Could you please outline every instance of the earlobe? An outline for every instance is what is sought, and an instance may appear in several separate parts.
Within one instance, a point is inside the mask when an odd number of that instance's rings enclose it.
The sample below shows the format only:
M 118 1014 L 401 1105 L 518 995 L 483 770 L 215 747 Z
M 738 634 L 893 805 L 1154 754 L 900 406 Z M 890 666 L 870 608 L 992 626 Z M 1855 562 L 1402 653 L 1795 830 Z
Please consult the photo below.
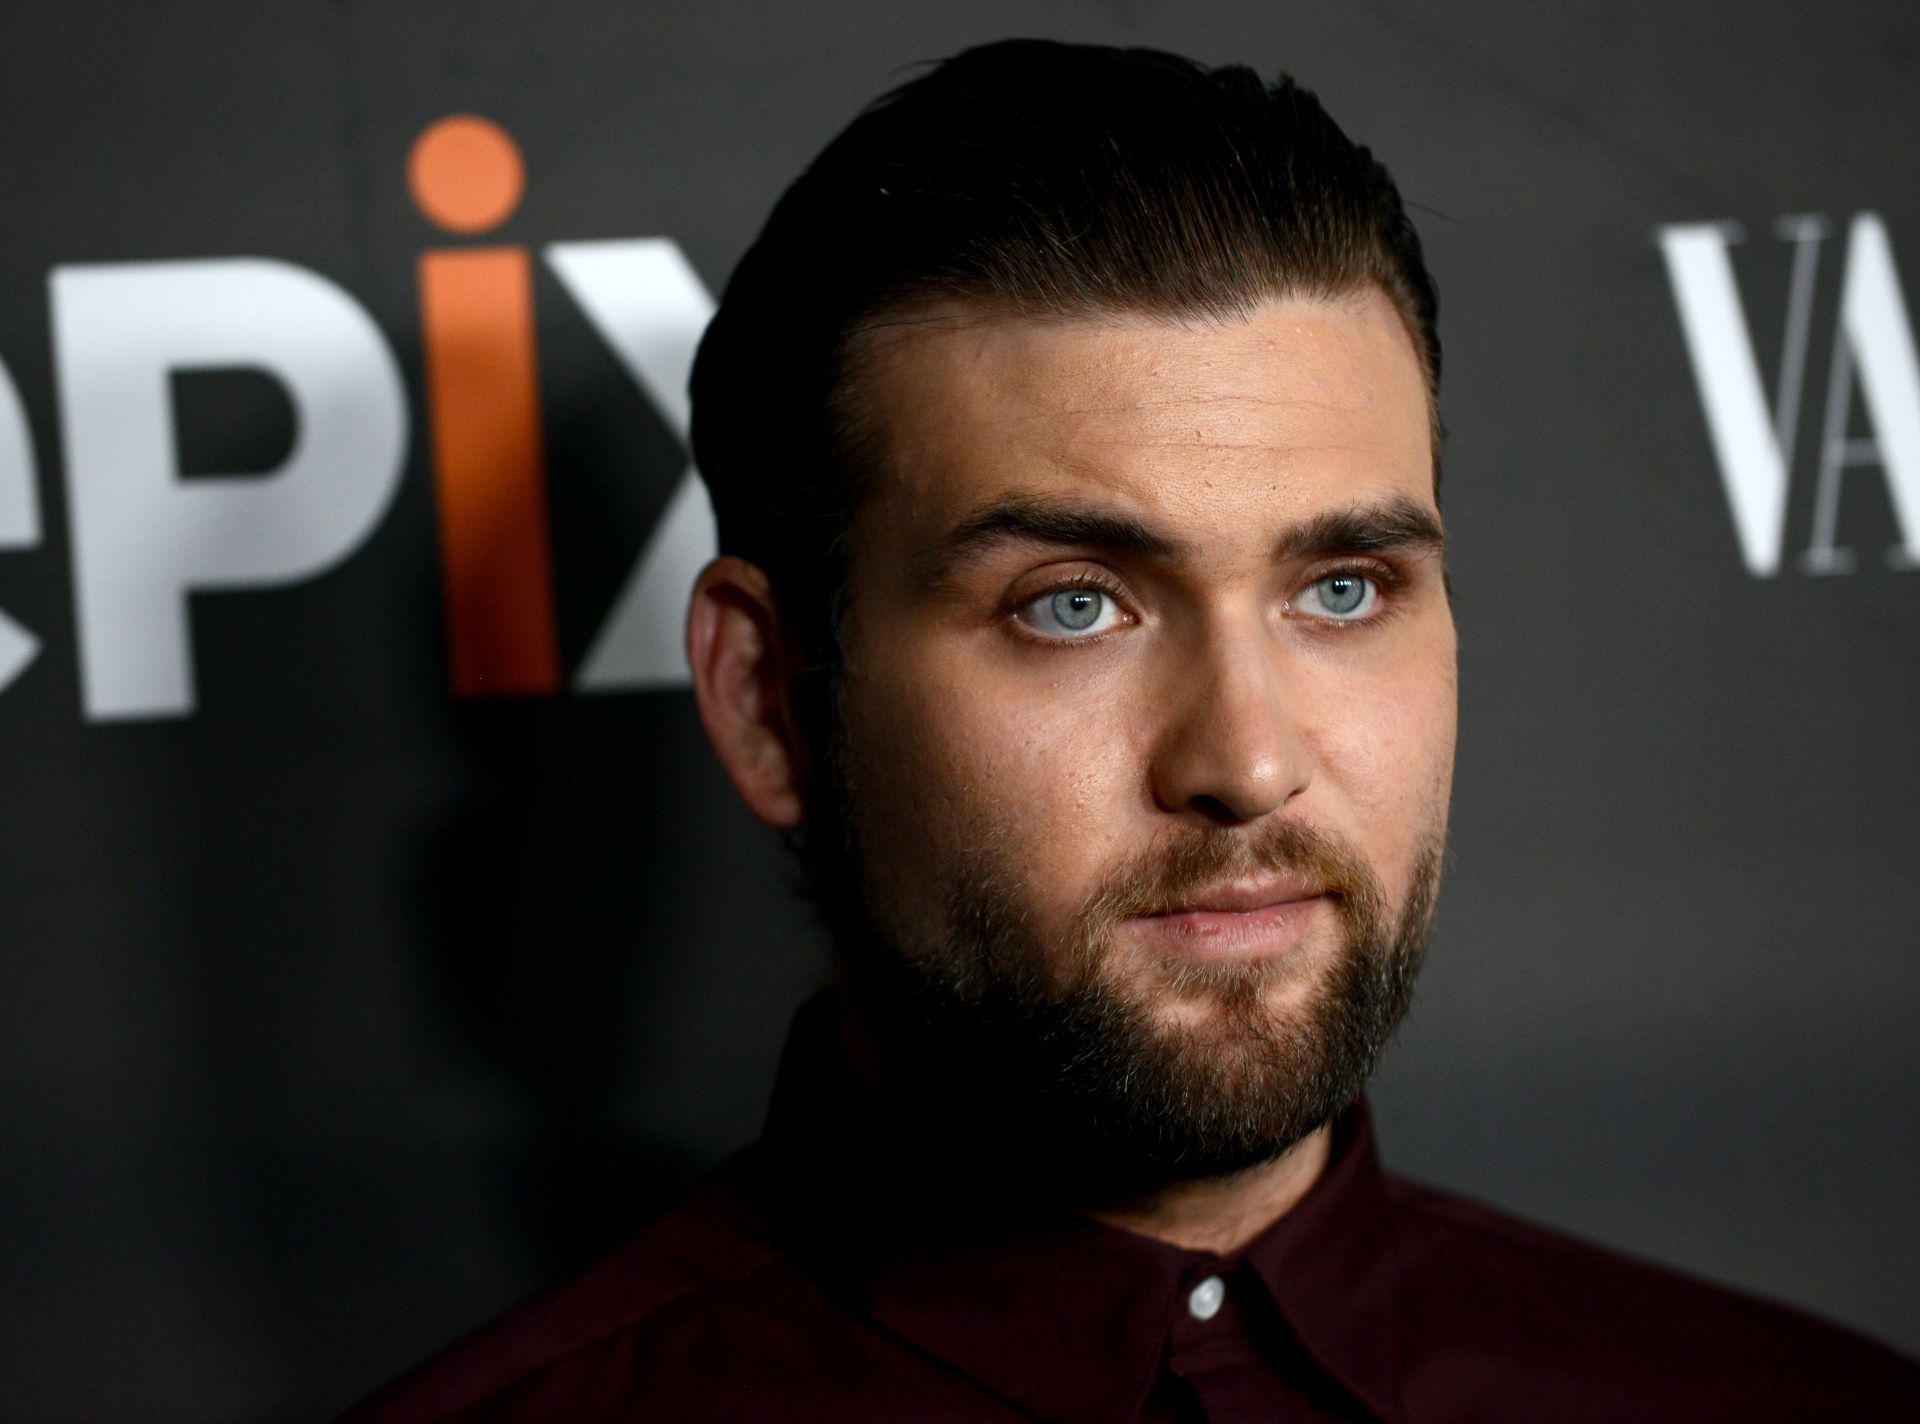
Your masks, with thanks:
M 758 818 L 777 828 L 798 826 L 803 812 L 799 771 L 803 756 L 790 708 L 794 667 L 784 640 L 770 582 L 762 569 L 736 556 L 722 556 L 704 567 L 693 589 L 687 624 L 687 650 L 699 714 L 713 748 L 739 794 Z

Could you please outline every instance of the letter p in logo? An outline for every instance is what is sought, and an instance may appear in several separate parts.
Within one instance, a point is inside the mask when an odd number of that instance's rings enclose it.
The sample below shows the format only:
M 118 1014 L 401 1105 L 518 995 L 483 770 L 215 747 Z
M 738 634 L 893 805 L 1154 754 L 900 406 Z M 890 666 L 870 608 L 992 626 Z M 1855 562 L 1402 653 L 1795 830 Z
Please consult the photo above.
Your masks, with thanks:
M 187 596 L 191 591 L 276 586 L 318 575 L 349 555 L 381 520 L 399 483 L 405 454 L 407 418 L 401 375 L 382 335 L 364 310 L 340 288 L 309 270 L 271 259 L 234 259 L 56 267 L 51 282 L 60 406 L 64 429 L 84 699 L 92 720 L 185 715 L 194 702 Z M 236 367 L 261 369 L 284 385 L 295 411 L 297 437 L 285 464 L 266 476 L 179 478 L 168 379 L 171 370 Z

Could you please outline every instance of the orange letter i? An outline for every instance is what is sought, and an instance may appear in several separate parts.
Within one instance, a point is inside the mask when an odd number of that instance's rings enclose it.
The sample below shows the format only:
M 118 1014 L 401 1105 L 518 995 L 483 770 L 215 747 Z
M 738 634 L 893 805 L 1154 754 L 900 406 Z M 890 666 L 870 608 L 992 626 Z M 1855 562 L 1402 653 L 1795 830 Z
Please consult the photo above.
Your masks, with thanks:
M 421 310 L 452 684 L 457 696 L 552 693 L 560 681 L 534 340 L 530 260 L 524 247 L 498 246 L 427 251 L 420 259 Z M 419 210 L 439 226 L 464 235 L 489 231 L 513 213 L 525 185 L 519 148 L 505 131 L 483 118 L 456 114 L 433 123 L 416 140 L 408 161 L 408 183 Z

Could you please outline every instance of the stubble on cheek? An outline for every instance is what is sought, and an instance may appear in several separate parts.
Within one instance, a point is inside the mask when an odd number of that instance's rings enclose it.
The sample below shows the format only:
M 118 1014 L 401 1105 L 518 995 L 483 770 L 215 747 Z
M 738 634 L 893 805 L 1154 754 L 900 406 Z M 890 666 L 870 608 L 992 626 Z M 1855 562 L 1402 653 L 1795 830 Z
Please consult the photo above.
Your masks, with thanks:
M 863 678 L 842 701 L 836 753 L 839 805 L 858 845 L 857 870 L 862 895 L 874 927 L 903 957 L 974 977 L 973 959 L 985 957 L 987 974 L 1020 970 L 1037 983 L 1050 978 L 1045 945 L 1065 940 L 1068 919 L 1083 900 L 1083 888 L 1105 868 L 1098 857 L 1108 835 L 1098 813 L 1100 741 L 1086 726 L 1063 728 L 1023 706 L 1018 695 L 986 696 L 978 686 L 904 659 L 893 663 L 889 679 Z

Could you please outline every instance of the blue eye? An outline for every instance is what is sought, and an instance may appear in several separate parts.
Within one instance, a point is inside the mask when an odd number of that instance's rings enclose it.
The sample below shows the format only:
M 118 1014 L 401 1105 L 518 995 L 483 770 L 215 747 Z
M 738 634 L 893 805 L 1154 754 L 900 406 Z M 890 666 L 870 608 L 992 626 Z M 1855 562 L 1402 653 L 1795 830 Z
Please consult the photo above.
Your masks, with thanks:
M 1101 593 L 1085 590 L 1073 590 L 1054 594 L 1050 602 L 1051 615 L 1058 625 L 1076 632 L 1087 630 L 1097 622 L 1106 602 Z
M 1037 632 L 1045 636 L 1063 640 L 1070 640 L 1105 631 L 1116 625 L 1120 617 L 1119 605 L 1101 590 L 1084 587 L 1070 587 L 1039 596 L 1023 606 L 1019 612 L 1020 618 Z
M 1315 582 L 1305 590 L 1297 604 L 1304 613 L 1337 620 L 1356 621 L 1372 612 L 1378 601 L 1378 587 L 1374 580 L 1358 573 L 1344 572 L 1327 575 Z

